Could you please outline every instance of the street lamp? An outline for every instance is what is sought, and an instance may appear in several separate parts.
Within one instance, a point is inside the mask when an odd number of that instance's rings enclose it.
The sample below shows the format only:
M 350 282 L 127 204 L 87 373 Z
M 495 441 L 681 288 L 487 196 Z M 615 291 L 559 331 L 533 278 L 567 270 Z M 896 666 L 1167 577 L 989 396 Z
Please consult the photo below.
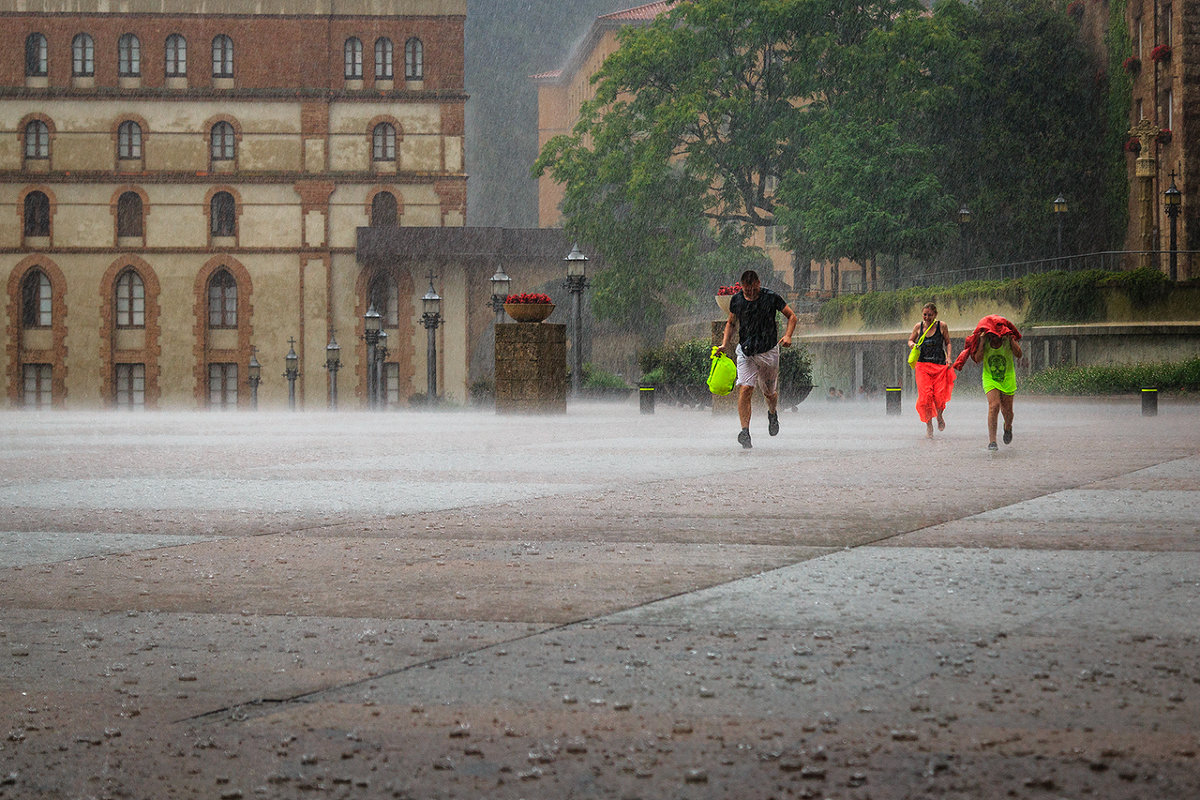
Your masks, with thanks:
M 261 381 L 261 366 L 256 357 L 256 348 L 252 346 L 252 351 L 251 358 L 248 365 L 248 381 L 251 391 L 251 408 L 256 410 L 258 402 L 258 388 Z
M 429 287 L 422 300 L 423 306 L 422 323 L 427 331 L 427 397 L 430 404 L 434 402 L 436 395 L 436 329 L 441 323 L 440 307 L 441 299 L 434 289 L 433 284 L 433 273 L 429 272 Z
M 1172 282 L 1177 281 L 1177 219 L 1181 210 L 1181 201 L 1182 195 L 1175 183 L 1175 174 L 1174 170 L 1170 173 L 1171 183 L 1169 187 L 1164 193 L 1165 211 L 1169 219 L 1169 243 L 1170 247 L 1169 262 L 1169 275 Z
M 382 325 L 382 318 L 372 303 L 364 315 L 364 336 L 367 346 L 367 399 L 369 408 L 374 408 L 377 402 L 377 387 L 375 381 L 375 365 L 376 349 Z
M 588 258 L 581 253 L 576 242 L 569 254 L 564 259 L 567 265 L 567 274 L 566 287 L 572 297 L 572 309 L 574 329 L 572 347 L 573 354 L 572 373 L 572 395 L 578 397 L 580 393 L 582 369 L 582 323 L 581 296 L 588 283 L 586 277 L 586 265 Z
M 336 410 L 337 406 L 337 374 L 341 364 L 340 357 L 340 347 L 336 341 L 334 330 L 331 327 L 331 337 L 326 349 L 327 358 L 325 364 L 326 368 L 330 375 L 329 398 L 329 408 Z
M 504 272 L 503 267 L 498 265 L 495 273 L 491 279 L 492 293 L 490 305 L 496 315 L 496 323 L 501 324 L 504 320 L 504 302 L 510 292 L 511 280 L 508 275 Z
M 285 358 L 285 370 L 284 377 L 288 380 L 289 386 L 289 409 L 294 411 L 296 406 L 295 389 L 296 380 L 299 374 L 298 369 L 298 357 L 294 350 L 295 337 L 289 337 L 289 352 Z
M 1059 194 L 1053 202 L 1053 210 L 1057 223 L 1057 258 L 1061 259 L 1062 255 L 1063 221 L 1068 210 L 1068 204 L 1062 194 Z
M 376 352 L 376 363 L 374 367 L 376 375 L 375 382 L 377 389 L 377 398 L 378 406 L 382 409 L 387 407 L 388 398 L 384 367 L 388 355 L 387 340 L 388 336 L 386 330 L 380 329 Z
M 958 221 L 960 228 L 960 253 L 961 269 L 965 273 L 967 266 L 967 234 L 968 228 L 971 218 L 971 213 L 966 204 L 962 205 L 957 213 Z

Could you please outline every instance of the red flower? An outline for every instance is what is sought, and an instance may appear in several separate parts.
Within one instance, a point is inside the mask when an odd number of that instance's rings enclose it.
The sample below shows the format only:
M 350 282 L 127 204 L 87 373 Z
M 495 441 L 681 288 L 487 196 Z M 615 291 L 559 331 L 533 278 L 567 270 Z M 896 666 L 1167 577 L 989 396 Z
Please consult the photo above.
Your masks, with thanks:
M 1161 44 L 1154 47 L 1151 51 L 1150 56 L 1152 61 L 1157 62 L 1169 60 L 1171 55 L 1171 49 L 1169 45 Z
M 1172 138 L 1172 131 L 1169 129 L 1161 129 L 1157 137 L 1157 141 L 1161 144 L 1167 144 L 1171 142 Z
M 740 282 L 730 286 L 723 286 L 718 288 L 717 295 L 720 296 L 734 295 L 742 291 L 742 288 Z
M 1136 154 L 1140 152 L 1141 147 L 1139 139 L 1135 137 L 1131 137 L 1125 144 L 1124 149 L 1128 152 Z
M 506 297 L 505 304 L 551 304 L 552 300 L 548 295 L 541 293 L 522 293 L 520 294 L 511 294 Z

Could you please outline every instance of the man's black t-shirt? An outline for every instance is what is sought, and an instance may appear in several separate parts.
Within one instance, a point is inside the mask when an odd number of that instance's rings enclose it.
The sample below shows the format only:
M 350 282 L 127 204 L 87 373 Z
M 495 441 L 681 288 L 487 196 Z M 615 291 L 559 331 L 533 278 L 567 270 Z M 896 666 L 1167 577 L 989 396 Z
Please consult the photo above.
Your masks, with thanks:
M 730 299 L 730 310 L 739 321 L 739 342 L 744 355 L 753 355 L 769 351 L 777 345 L 779 340 L 776 314 L 781 312 L 787 305 L 783 297 L 768 289 L 762 288 L 754 301 L 748 301 L 740 291 Z

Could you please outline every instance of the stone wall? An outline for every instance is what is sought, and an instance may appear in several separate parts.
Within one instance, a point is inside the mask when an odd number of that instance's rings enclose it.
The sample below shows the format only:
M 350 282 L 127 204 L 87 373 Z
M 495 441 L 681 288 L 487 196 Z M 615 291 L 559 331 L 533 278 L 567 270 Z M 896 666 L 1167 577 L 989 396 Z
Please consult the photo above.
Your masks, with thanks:
M 501 413 L 509 412 L 566 413 L 566 325 L 539 323 L 503 323 L 496 325 L 495 370 L 496 410 Z

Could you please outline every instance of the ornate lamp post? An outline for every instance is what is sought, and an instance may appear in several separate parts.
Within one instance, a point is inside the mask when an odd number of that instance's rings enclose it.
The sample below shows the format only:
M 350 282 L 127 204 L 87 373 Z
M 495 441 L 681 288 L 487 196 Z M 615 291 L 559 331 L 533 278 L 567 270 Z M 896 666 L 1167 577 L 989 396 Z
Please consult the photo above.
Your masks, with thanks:
M 329 408 L 336 410 L 337 406 L 337 374 L 341 364 L 340 359 L 340 347 L 336 341 L 335 334 L 331 327 L 331 337 L 326 349 L 326 360 L 325 365 L 330 377 L 329 394 Z
M 289 337 L 289 352 L 285 358 L 285 370 L 284 377 L 288 380 L 289 388 L 289 409 L 294 411 L 296 406 L 295 389 L 296 380 L 299 374 L 298 369 L 298 357 L 294 350 L 295 337 Z
M 1057 244 L 1056 257 L 1061 260 L 1062 256 L 1063 221 L 1068 210 L 1068 204 L 1062 194 L 1059 194 L 1053 202 L 1053 210 L 1055 218 L 1057 221 Z
M 1169 187 L 1164 193 L 1164 199 L 1165 211 L 1169 219 L 1169 277 L 1172 282 L 1177 281 L 1177 219 L 1181 210 L 1181 202 L 1182 194 L 1175 184 L 1175 173 L 1173 169 L 1170 175 L 1171 183 Z
M 503 267 L 498 265 L 495 274 L 491 277 L 492 294 L 490 302 L 490 306 L 496 314 L 496 323 L 501 324 L 504 320 L 504 302 L 509 293 L 511 282 L 510 277 L 504 272 Z
M 388 400 L 386 380 L 384 366 L 388 353 L 386 331 L 381 329 L 379 333 L 378 343 L 376 347 L 375 380 L 378 407 L 385 410 Z
M 256 348 L 252 346 L 252 351 L 251 358 L 248 365 L 248 381 L 251 391 L 251 408 L 256 411 L 258 403 L 258 388 L 261 381 L 261 366 L 256 357 Z
M 375 381 L 375 369 L 376 349 L 382 325 L 382 319 L 372 303 L 364 315 L 364 336 L 367 346 L 367 399 L 369 408 L 375 408 L 377 401 L 377 387 Z
M 423 305 L 422 323 L 427 331 L 427 398 L 431 405 L 436 397 L 436 329 L 441 323 L 440 307 L 441 299 L 434 289 L 433 284 L 433 276 L 432 271 L 429 275 L 429 288 L 422 299 Z
M 957 218 L 960 228 L 960 253 L 961 269 L 965 272 L 967 268 L 967 236 L 968 228 L 971 218 L 971 213 L 967 206 L 963 204 L 957 213 Z
M 567 277 L 565 285 L 572 297 L 573 334 L 572 351 L 572 395 L 578 397 L 580 393 L 582 370 L 582 321 L 581 298 L 583 290 L 587 287 L 586 270 L 587 257 L 581 253 L 576 242 L 569 254 L 564 259 L 567 265 Z

